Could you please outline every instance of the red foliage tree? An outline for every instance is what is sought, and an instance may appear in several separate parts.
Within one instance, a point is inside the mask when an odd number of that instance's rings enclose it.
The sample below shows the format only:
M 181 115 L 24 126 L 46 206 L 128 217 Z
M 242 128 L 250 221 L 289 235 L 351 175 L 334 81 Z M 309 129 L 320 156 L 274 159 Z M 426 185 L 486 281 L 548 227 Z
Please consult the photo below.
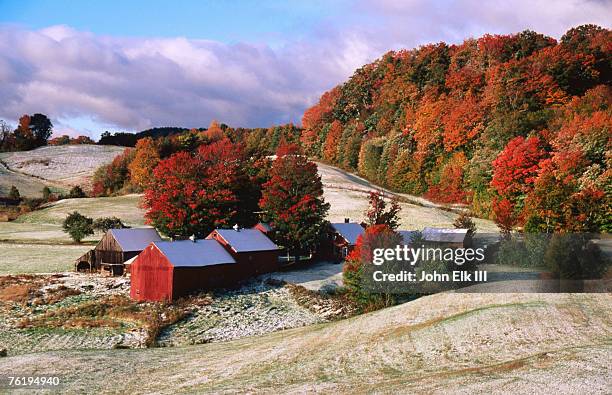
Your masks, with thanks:
M 392 199 L 388 208 L 387 203 L 384 199 L 384 195 L 378 191 L 372 191 L 369 196 L 369 206 L 365 213 L 366 221 L 369 227 L 377 225 L 385 225 L 394 230 L 398 228 L 399 224 L 399 214 L 401 207 L 396 198 Z
M 334 163 L 338 155 L 338 146 L 343 130 L 342 124 L 338 120 L 333 121 L 327 134 L 323 148 L 323 158 L 329 162 Z
M 430 187 L 425 196 L 435 201 L 443 203 L 465 203 L 467 195 L 463 188 L 463 178 L 465 169 L 468 164 L 468 160 L 463 152 L 458 152 L 452 156 L 442 169 L 440 175 L 440 179 L 438 183 Z
M 239 201 L 237 194 L 241 179 L 242 153 L 239 147 L 226 139 L 200 146 L 194 155 L 184 152 L 177 153 L 159 163 L 154 171 L 153 176 L 144 193 L 143 205 L 147 211 L 145 215 L 147 221 L 169 237 L 185 238 L 191 236 L 204 237 L 216 227 L 231 227 L 239 212 Z
M 525 139 L 522 135 L 511 140 L 493 162 L 493 174 L 491 185 L 498 195 L 509 198 L 528 193 L 531 189 L 535 180 L 539 167 L 539 163 L 545 156 L 545 152 L 541 147 L 541 143 L 538 137 L 533 136 Z
M 272 238 L 290 252 L 296 253 L 312 251 L 317 245 L 325 223 L 325 218 L 330 205 L 323 201 L 323 188 L 316 164 L 309 161 L 305 156 L 292 154 L 277 157 L 273 163 L 270 173 L 270 180 L 263 185 L 260 206 L 265 212 L 265 219 L 270 222 L 273 228 Z

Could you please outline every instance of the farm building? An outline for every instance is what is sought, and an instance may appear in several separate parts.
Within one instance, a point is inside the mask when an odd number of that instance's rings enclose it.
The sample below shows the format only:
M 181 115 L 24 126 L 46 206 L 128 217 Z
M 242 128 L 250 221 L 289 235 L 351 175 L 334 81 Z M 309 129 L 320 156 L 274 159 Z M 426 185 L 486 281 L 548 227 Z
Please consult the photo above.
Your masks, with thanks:
M 131 265 L 131 286 L 130 295 L 132 299 L 139 301 L 171 301 L 200 289 L 210 289 L 233 284 L 242 279 L 242 275 L 235 260 L 217 240 L 184 240 L 169 242 L 159 241 L 153 242 L 136 257 Z
M 437 228 L 425 227 L 422 233 L 422 241 L 426 243 L 458 248 L 467 247 L 471 244 L 471 238 L 467 229 L 443 228 Z
M 279 266 L 279 247 L 258 229 L 241 229 L 237 228 L 231 229 L 218 229 L 213 231 L 207 238 L 216 240 L 221 243 L 237 262 L 240 266 L 240 270 L 248 277 L 278 270 Z
M 256 229 L 266 234 L 272 231 L 273 230 L 271 225 L 269 223 L 263 222 L 260 222 L 255 225 L 252 229 Z
M 360 235 L 364 234 L 365 230 L 361 224 L 351 222 L 346 218 L 344 223 L 331 223 L 327 233 L 326 239 L 320 247 L 320 250 L 317 254 L 320 259 L 327 259 L 337 261 L 341 261 L 345 259 L 348 254 L 352 251 L 355 246 L 357 239 Z
M 125 267 L 125 262 L 136 256 L 152 242 L 163 241 L 156 230 L 152 228 L 128 228 L 124 229 L 110 229 L 102 238 L 95 248 L 87 252 L 76 261 L 76 269 L 79 271 L 87 270 L 92 271 L 104 271 L 113 275 L 123 275 Z
M 399 233 L 402 238 L 402 240 L 405 245 L 409 245 L 413 243 L 414 239 L 419 233 L 418 231 L 414 231 L 398 230 L 397 233 Z

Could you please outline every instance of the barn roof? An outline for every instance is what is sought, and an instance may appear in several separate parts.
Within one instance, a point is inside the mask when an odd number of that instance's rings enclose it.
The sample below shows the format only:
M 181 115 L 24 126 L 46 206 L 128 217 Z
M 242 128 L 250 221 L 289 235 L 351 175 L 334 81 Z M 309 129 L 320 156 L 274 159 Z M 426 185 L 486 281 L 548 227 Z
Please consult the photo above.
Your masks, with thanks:
M 252 229 L 257 229 L 258 226 L 262 228 L 265 232 L 269 232 L 273 230 L 271 225 L 269 223 L 265 222 L 259 222 L 259 223 L 255 225 Z
M 162 253 L 174 267 L 200 267 L 224 264 L 234 264 L 236 262 L 217 240 L 210 240 L 200 240 L 164 241 L 154 242 L 154 244 Z
M 363 234 L 365 231 L 361 225 L 357 223 L 331 223 L 332 228 L 344 238 L 348 243 L 352 245 L 356 244 L 357 239 L 359 235 Z
M 237 252 L 247 252 L 266 251 L 277 250 L 280 248 L 274 243 L 263 233 L 257 229 L 241 229 L 237 230 L 231 229 L 217 229 L 216 232 Z
M 468 229 L 442 228 L 437 228 L 425 227 L 422 233 L 423 240 L 433 242 L 463 243 L 467 234 Z
M 126 228 L 122 229 L 110 229 L 109 231 L 120 246 L 124 252 L 139 251 L 143 250 L 152 242 L 161 241 L 161 238 L 155 229 L 151 228 Z
M 411 244 L 413 240 L 414 236 L 418 235 L 418 231 L 410 231 L 404 230 L 400 230 L 397 232 L 401 235 L 404 244 Z

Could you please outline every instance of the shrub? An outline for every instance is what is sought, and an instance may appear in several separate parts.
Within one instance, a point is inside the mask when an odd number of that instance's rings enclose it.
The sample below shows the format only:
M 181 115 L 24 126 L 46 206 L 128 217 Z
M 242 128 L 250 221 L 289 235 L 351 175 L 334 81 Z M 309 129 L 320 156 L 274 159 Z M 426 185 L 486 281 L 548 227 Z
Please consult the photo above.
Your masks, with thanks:
M 126 228 L 126 227 L 119 218 L 115 217 L 104 217 L 102 218 L 97 218 L 93 223 L 93 229 L 97 230 L 101 232 L 106 232 L 110 229 L 117 229 Z
M 42 190 L 43 200 L 47 201 L 50 199 L 51 195 L 51 189 L 47 186 L 45 186 Z
M 17 200 L 17 201 L 21 200 L 20 192 L 19 192 L 18 188 L 14 185 L 12 185 L 8 195 L 9 199 L 13 200 Z
M 468 229 L 468 235 L 472 235 L 476 232 L 477 228 L 474 222 L 469 213 L 465 212 L 462 212 L 455 220 L 453 223 L 453 227 L 460 229 Z
M 76 211 L 67 216 L 62 225 L 64 231 L 70 235 L 70 236 L 75 242 L 80 243 L 80 241 L 89 235 L 93 235 L 93 219 L 82 215 Z
M 79 185 L 72 187 L 69 193 L 69 198 L 83 198 L 87 197 L 85 193 Z
M 597 279 L 602 277 L 606 272 L 609 265 L 609 261 L 605 259 L 599 247 L 591 241 L 587 234 L 554 234 L 551 239 L 544 256 L 544 261 L 547 267 L 557 278 L 571 280 L 576 280 Z

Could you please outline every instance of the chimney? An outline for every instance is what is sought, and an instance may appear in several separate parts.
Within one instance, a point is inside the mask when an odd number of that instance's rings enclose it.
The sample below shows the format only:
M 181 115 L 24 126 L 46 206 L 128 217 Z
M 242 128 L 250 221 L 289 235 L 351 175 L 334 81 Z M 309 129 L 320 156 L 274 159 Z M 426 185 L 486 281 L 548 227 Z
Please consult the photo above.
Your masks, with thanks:
M 344 218 L 344 223 L 349 223 L 350 222 L 350 218 Z
M 239 228 L 238 224 L 235 224 L 233 227 L 233 229 L 237 232 L 241 231 L 240 230 L 240 226 Z

